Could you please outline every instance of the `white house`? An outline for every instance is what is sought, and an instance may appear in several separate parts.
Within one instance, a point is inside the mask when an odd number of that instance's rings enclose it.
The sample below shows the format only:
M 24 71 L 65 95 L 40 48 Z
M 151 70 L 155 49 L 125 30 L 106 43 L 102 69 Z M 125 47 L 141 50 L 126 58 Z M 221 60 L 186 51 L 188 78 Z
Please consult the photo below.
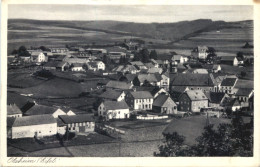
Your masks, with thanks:
M 34 115 L 36 116 L 31 116 L 19 117 L 15 118 L 15 120 L 12 126 L 11 132 L 12 136 L 12 139 L 23 138 L 28 138 L 50 136 L 57 134 L 57 122 L 55 118 L 52 117 L 54 116 L 48 115 Z
M 206 46 L 199 46 L 195 48 L 194 48 L 191 53 L 191 56 L 195 58 L 204 59 L 206 59 L 208 54 L 208 47 Z
M 47 62 L 48 61 L 48 57 L 42 52 L 32 52 L 31 55 L 31 60 L 34 62 L 38 63 Z
M 71 71 L 85 71 L 83 67 L 84 64 L 80 63 L 73 63 L 71 69 Z
M 226 64 L 236 66 L 238 66 L 239 62 L 237 58 L 238 57 L 232 56 L 222 56 L 221 58 L 221 62 L 222 64 Z
M 96 61 L 97 66 L 97 70 L 105 70 L 105 64 L 101 61 Z
M 223 79 L 223 80 L 220 85 L 220 89 L 219 87 L 220 92 L 223 92 L 228 94 L 231 95 L 235 93 L 234 90 L 234 88 L 236 84 L 238 79 L 236 78 L 227 78 Z
M 98 108 L 98 115 L 104 117 L 109 120 L 110 119 L 123 119 L 128 118 L 130 117 L 130 113 L 129 108 L 125 101 L 119 101 L 121 102 L 115 101 L 103 101 Z
M 131 108 L 135 110 L 152 110 L 153 98 L 152 94 L 150 92 L 146 91 L 135 91 L 133 92 L 129 92 L 126 96 L 125 100 L 129 106 Z

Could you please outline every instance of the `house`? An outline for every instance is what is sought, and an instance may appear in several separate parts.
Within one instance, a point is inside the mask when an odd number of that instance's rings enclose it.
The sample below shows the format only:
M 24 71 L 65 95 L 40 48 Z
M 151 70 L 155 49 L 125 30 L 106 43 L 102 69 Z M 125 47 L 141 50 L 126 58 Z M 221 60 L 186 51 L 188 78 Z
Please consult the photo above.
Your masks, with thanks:
M 230 78 L 228 77 L 224 79 L 223 80 L 220 85 L 219 91 L 222 92 L 226 93 L 230 95 L 234 94 L 234 88 L 236 84 L 238 79 L 236 78 Z
M 60 115 L 58 118 L 65 124 L 62 125 L 61 123 L 61 127 L 65 125 L 66 125 L 66 129 L 70 132 L 82 133 L 87 132 L 94 132 L 95 126 L 95 121 L 92 114 L 81 114 L 79 115 Z
M 221 63 L 224 64 L 236 66 L 238 66 L 239 63 L 237 57 L 233 56 L 222 56 L 221 59 Z
M 153 97 L 150 92 L 146 91 L 134 91 L 126 94 L 125 100 L 129 107 L 135 110 L 152 110 L 153 98 Z
M 85 64 L 81 63 L 73 63 L 71 66 L 71 71 L 85 71 L 83 67 Z
M 144 65 L 148 68 L 146 69 L 157 68 L 159 67 L 157 66 L 156 68 L 155 66 L 152 62 L 147 62 L 149 63 L 144 63 Z
M 117 90 L 127 90 L 132 89 L 133 85 L 130 83 L 120 81 L 116 81 L 110 80 L 106 85 L 106 90 L 112 89 Z
M 65 53 L 69 52 L 69 49 L 67 48 L 60 48 L 56 47 L 58 48 L 48 48 L 50 49 L 52 53 Z
M 35 105 L 29 109 L 29 110 L 24 113 L 24 116 L 28 116 L 43 115 L 51 115 L 55 118 L 56 118 L 60 115 L 66 115 L 66 113 L 62 110 L 56 107 L 54 107 L 43 105 L 37 105 L 39 104 Z
M 252 96 L 253 98 L 254 90 L 251 88 L 239 88 L 235 95 L 234 94 L 235 98 L 237 98 L 240 103 L 242 107 L 250 107 L 250 102 L 249 100 Z
M 114 119 L 122 119 L 129 118 L 130 116 L 129 106 L 127 105 L 125 101 L 105 101 L 101 103 L 98 108 L 98 115 L 103 117 L 107 119 L 107 120 Z
M 181 55 L 173 55 L 172 60 L 173 64 L 177 65 L 178 64 L 182 64 L 186 62 L 187 61 L 187 57 L 185 57 Z
M 22 111 L 18 108 L 16 104 L 11 104 L 7 105 L 7 117 L 14 117 L 14 118 L 18 117 L 22 117 Z
M 210 75 L 208 74 L 200 74 L 182 73 L 178 73 L 172 80 L 172 86 L 185 86 L 187 87 L 191 90 L 201 90 L 205 92 L 206 91 L 213 91 L 216 86 L 214 84 L 214 78 L 210 77 Z
M 140 61 L 133 61 L 128 63 L 130 63 L 130 64 L 135 66 L 138 67 L 139 70 L 146 69 L 148 68 Z
M 170 73 L 166 72 L 161 75 L 160 86 L 158 87 L 163 88 L 167 91 L 169 91 L 170 79 L 169 74 Z
M 158 60 L 156 60 L 159 65 L 159 67 L 164 67 L 162 66 L 168 67 L 168 66 L 172 61 L 173 55 L 169 54 L 164 54 L 162 55 L 158 55 Z
M 118 63 L 121 57 L 122 58 L 126 58 L 127 54 L 126 56 L 126 49 L 121 47 L 108 47 L 110 48 L 106 48 L 108 53 L 109 58 L 115 62 Z
M 111 71 L 114 71 L 118 73 L 129 74 L 136 74 L 139 70 L 133 65 L 120 65 L 116 67 Z
M 193 112 L 200 112 L 201 108 L 205 108 L 208 107 L 208 99 L 206 95 L 204 94 L 202 90 L 189 90 L 180 95 L 179 100 L 179 106 L 178 106 L 180 111 Z
M 103 70 L 104 72 L 105 68 L 105 64 L 101 61 L 92 61 L 87 63 L 88 70 L 94 70 L 92 71 Z
M 139 46 L 140 45 L 136 42 L 133 42 L 129 41 L 131 42 L 126 42 L 123 44 L 126 49 L 132 51 L 138 50 Z
M 196 58 L 204 60 L 207 58 L 208 54 L 208 47 L 206 46 L 198 46 L 191 51 L 191 56 L 194 58 Z
M 136 86 L 141 86 L 146 82 L 147 82 L 152 85 L 155 86 L 160 86 L 160 82 L 162 79 L 161 75 L 159 74 L 138 74 L 134 80 L 133 79 L 133 84 Z
M 184 93 L 186 91 L 190 89 L 186 86 L 172 86 L 170 92 L 171 96 L 175 102 L 178 102 L 180 95 Z
M 159 94 L 161 95 L 157 95 L 159 96 L 155 98 L 153 103 L 153 107 L 152 107 L 154 112 L 156 112 L 164 114 L 176 114 L 177 112 L 177 106 L 174 101 L 173 101 L 169 95 L 163 94 Z
M 106 90 L 106 91 L 102 93 L 99 97 L 100 97 L 105 100 L 118 101 L 123 101 L 125 98 L 125 92 L 121 90 Z
M 37 63 L 48 62 L 48 57 L 42 52 L 32 52 L 31 55 L 31 59 L 32 61 Z
M 209 100 L 209 107 L 219 108 L 221 109 L 223 105 L 223 102 L 225 98 L 229 97 L 228 95 L 222 92 L 215 92 L 207 91 L 209 92 L 205 92 L 205 94 Z
M 46 64 L 44 64 L 43 68 L 47 70 L 53 70 L 64 71 L 68 69 L 69 68 L 69 64 L 67 62 L 63 61 L 59 62 L 61 61 L 51 61 L 47 62 Z
M 16 117 L 14 121 L 12 127 L 11 133 L 12 139 L 23 138 L 31 138 L 35 137 L 38 138 L 47 136 L 51 136 L 57 134 L 57 122 L 55 118 L 54 118 L 50 115 L 33 115 L 35 116 Z
M 22 55 L 24 56 L 19 56 L 19 60 L 20 59 L 24 62 L 31 62 L 32 60 L 31 56 L 27 55 Z
M 223 106 L 227 109 L 231 109 L 232 111 L 236 111 L 241 109 L 242 108 L 238 100 L 239 99 L 233 98 L 228 97 L 226 98 L 225 98 L 223 102 Z
M 133 84 L 133 81 L 137 75 L 135 74 L 126 74 L 122 76 L 119 78 L 119 81 L 122 81 L 127 82 Z
M 212 68 L 212 72 L 215 73 L 219 73 L 217 72 L 221 71 L 221 66 L 218 64 L 214 64 Z

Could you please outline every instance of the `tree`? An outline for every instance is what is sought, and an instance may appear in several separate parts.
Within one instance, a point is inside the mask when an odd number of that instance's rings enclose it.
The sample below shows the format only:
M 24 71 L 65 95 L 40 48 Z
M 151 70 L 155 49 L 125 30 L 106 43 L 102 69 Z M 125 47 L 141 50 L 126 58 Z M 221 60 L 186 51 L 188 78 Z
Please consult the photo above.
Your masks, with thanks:
M 150 59 L 149 57 L 149 53 L 148 49 L 145 48 L 141 50 L 140 53 L 141 57 L 141 61 L 144 63 L 148 63 Z
M 25 46 L 20 46 L 18 50 L 18 56 L 31 56 L 29 52 L 27 50 Z
M 246 72 L 245 71 L 241 71 L 241 77 L 245 77 L 246 76 Z
M 154 50 L 153 49 L 150 53 L 150 59 L 152 59 L 157 60 L 157 56 L 158 56 L 156 51 Z
M 209 62 L 215 63 L 217 58 L 217 56 L 215 52 L 217 51 L 212 47 L 208 47 L 207 53 L 208 53 L 206 60 Z
M 141 59 L 141 57 L 140 53 L 136 52 L 135 51 L 133 61 L 140 61 Z
M 244 60 L 244 56 L 243 52 L 238 52 L 237 54 L 237 58 L 242 58 L 240 59 Z
M 40 46 L 39 48 L 43 51 L 50 51 L 50 49 L 45 47 L 46 46 Z
M 15 48 L 11 53 L 13 55 L 18 54 L 18 52 Z
M 184 144 L 185 137 L 180 135 L 176 132 L 175 132 L 171 134 L 163 134 L 164 138 L 163 143 L 163 145 L 159 146 L 159 153 L 154 152 L 154 156 L 164 157 L 168 157 L 183 156 L 184 148 Z

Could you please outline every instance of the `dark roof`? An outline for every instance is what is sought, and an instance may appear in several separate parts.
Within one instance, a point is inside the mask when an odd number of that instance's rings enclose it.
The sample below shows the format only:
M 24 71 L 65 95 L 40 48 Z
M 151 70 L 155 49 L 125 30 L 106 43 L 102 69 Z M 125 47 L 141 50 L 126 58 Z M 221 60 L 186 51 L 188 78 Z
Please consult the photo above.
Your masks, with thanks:
M 76 123 L 87 122 L 94 122 L 94 119 L 92 114 L 82 114 L 78 115 L 70 115 L 72 116 L 66 115 L 59 115 L 59 118 L 66 124 Z
M 226 106 L 240 106 L 239 101 L 238 100 L 234 98 L 226 97 L 223 102 L 223 105 Z
M 126 80 L 130 82 L 134 80 L 134 78 L 138 75 L 134 74 L 127 74 L 124 76 L 128 79 Z
M 119 101 L 121 102 L 115 101 L 104 101 L 103 103 L 107 110 L 111 110 L 124 109 L 129 109 L 129 107 L 126 103 L 125 101 Z
M 150 92 L 146 91 L 133 91 L 135 92 L 130 92 L 135 99 L 142 99 L 149 98 L 153 98 L 152 94 Z
M 140 74 L 137 76 L 138 80 L 142 83 L 144 83 L 145 79 L 146 80 L 151 83 L 152 82 L 157 82 L 161 80 L 161 75 L 156 73 L 154 74 Z
M 82 66 L 86 63 L 73 63 L 73 67 L 84 67 Z
M 111 90 L 107 90 L 101 94 L 100 97 L 103 98 L 115 100 L 117 100 L 117 98 L 121 95 L 123 91 Z
M 236 94 L 236 96 L 245 96 L 249 97 L 250 93 L 254 90 L 251 88 L 239 88 L 239 89 Z
M 160 94 L 160 96 L 159 94 L 155 100 L 154 99 L 153 106 L 158 106 L 159 107 L 163 106 L 168 99 L 169 99 L 169 102 L 171 102 L 167 105 L 175 106 L 176 106 L 176 105 L 172 99 L 171 100 L 170 96 L 164 94 Z
M 106 85 L 106 87 L 111 88 L 120 89 L 124 89 L 122 90 L 126 89 L 130 89 L 131 88 L 131 84 L 129 83 L 118 81 L 111 81 L 113 80 L 109 81 Z
M 237 78 L 226 78 L 222 81 L 221 86 L 234 86 L 237 80 Z
M 186 92 L 187 86 L 172 86 L 171 91 L 174 92 L 183 93 L 185 90 Z
M 141 86 L 139 87 L 140 86 L 136 87 L 136 91 L 146 91 L 150 92 L 153 96 L 159 91 L 164 88 L 160 88 L 156 86 Z
M 225 93 L 221 92 L 212 92 L 208 91 L 210 92 L 205 92 L 205 94 L 211 103 L 215 103 L 220 104 L 220 103 L 225 96 Z
M 19 117 L 18 116 L 14 122 L 13 127 L 26 126 L 35 125 L 48 124 L 57 123 L 56 119 L 51 115 L 36 115 L 32 116 L 29 116 Z
M 214 85 L 212 79 L 208 74 L 196 74 L 184 73 L 186 74 L 181 73 L 176 76 L 172 83 L 173 86 L 212 86 Z
M 7 115 L 13 115 L 18 114 L 22 114 L 21 110 L 18 108 L 16 104 L 9 104 L 11 105 L 7 105 Z
M 57 110 L 59 109 L 55 107 L 53 107 L 42 105 L 34 105 L 34 106 L 29 109 L 29 110 L 25 112 L 25 115 L 29 116 L 32 115 L 39 115 L 52 114 Z
M 57 120 L 57 126 L 65 126 L 66 125 L 59 117 L 55 119 Z
M 171 60 L 173 56 L 174 55 L 169 55 L 165 54 L 163 55 L 158 55 L 158 60 L 166 60 L 171 61 Z

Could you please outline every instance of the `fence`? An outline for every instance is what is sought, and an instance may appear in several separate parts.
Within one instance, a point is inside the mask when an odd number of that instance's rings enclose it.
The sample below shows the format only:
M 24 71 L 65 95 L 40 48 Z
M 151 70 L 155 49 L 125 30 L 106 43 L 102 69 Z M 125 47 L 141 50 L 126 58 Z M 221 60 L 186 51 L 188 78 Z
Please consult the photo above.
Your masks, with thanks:
M 167 116 L 138 116 L 135 118 L 143 120 L 149 120 L 162 119 L 166 119 L 169 117 Z
M 96 132 L 106 135 L 116 138 L 118 138 L 120 136 L 125 134 L 125 131 L 118 129 L 114 127 L 108 126 L 109 125 L 97 124 L 97 122 L 95 128 Z

